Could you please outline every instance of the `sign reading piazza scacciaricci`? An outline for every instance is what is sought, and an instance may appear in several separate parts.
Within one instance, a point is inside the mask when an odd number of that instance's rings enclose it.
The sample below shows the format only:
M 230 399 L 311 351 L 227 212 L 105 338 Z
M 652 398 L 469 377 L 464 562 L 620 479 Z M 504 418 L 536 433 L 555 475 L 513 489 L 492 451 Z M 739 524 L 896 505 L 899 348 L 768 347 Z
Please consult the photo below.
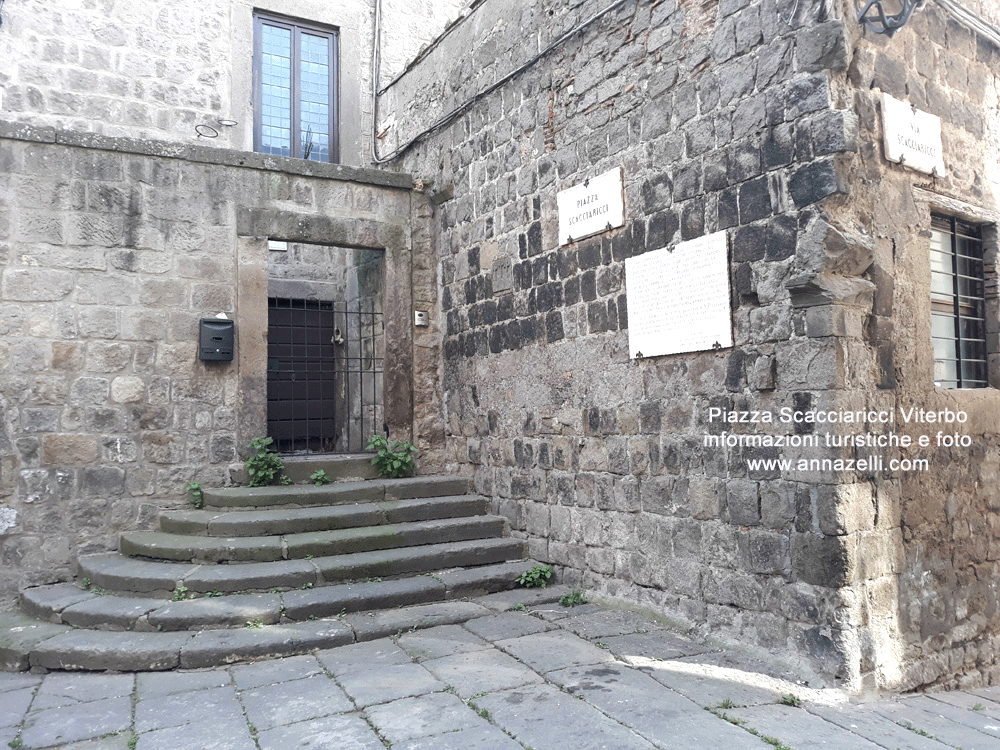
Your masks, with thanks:
M 559 245 L 565 245 L 595 234 L 625 225 L 624 224 L 623 174 L 621 168 L 616 168 L 557 193 L 557 205 L 559 224 Z

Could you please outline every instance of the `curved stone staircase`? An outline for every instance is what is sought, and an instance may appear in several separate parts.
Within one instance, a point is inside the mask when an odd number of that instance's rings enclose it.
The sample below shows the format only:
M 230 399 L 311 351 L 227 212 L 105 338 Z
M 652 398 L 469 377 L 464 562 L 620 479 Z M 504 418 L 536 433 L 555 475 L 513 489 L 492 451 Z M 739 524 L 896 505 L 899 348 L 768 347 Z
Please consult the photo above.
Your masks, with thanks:
M 393 480 L 342 481 L 321 487 L 294 485 L 281 487 L 205 489 L 202 509 L 163 511 L 156 531 L 132 531 L 121 534 L 120 552 L 80 557 L 78 582 L 32 587 L 22 593 L 22 614 L 0 616 L 0 667 L 7 669 L 155 670 L 212 666 L 246 659 L 298 653 L 350 643 L 359 637 L 347 614 L 459 599 L 508 589 L 533 564 L 525 559 L 525 542 L 508 536 L 504 518 L 490 515 L 487 499 L 471 494 L 468 480 L 443 477 L 419 477 Z M 357 467 L 340 463 L 337 470 L 357 477 Z M 463 609 L 456 603 L 449 621 L 461 621 Z

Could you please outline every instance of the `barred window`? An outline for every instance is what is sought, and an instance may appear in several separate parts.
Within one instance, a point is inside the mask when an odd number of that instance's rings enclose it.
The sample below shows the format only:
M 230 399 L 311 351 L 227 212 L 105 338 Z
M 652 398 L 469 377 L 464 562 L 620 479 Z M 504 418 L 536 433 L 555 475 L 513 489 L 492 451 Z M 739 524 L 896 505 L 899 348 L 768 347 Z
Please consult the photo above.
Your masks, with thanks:
M 952 217 L 933 215 L 930 248 L 931 284 L 931 330 L 934 358 L 934 379 L 937 386 L 945 388 L 979 388 L 988 387 L 986 324 L 986 309 L 982 234 L 980 228 Z

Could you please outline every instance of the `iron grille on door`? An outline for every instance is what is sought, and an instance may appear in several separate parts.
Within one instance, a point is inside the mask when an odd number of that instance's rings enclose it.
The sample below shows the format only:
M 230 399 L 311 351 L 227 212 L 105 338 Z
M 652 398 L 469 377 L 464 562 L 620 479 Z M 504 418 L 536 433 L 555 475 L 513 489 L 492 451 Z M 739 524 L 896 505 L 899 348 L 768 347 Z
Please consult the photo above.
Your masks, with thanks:
M 348 305 L 312 300 L 270 298 L 269 303 L 268 343 L 268 432 L 279 452 L 361 452 L 372 434 L 377 434 L 382 420 L 382 316 L 372 301 L 364 300 Z

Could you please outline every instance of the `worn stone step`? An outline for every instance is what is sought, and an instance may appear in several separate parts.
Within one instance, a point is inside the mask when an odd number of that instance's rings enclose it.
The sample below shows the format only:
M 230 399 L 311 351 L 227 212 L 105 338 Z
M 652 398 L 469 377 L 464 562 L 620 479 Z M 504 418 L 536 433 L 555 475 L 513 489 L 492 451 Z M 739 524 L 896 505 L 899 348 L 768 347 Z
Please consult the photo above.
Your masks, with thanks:
M 110 554 L 82 556 L 79 561 L 80 576 L 102 590 L 169 597 L 184 589 L 196 593 L 229 593 L 293 589 L 359 579 L 408 575 L 447 568 L 489 564 L 524 559 L 526 551 L 522 540 L 505 537 L 425 545 L 417 547 L 371 551 L 307 559 L 225 564 L 201 564 L 153 561 Z
M 223 537 L 268 536 L 387 524 L 472 516 L 486 514 L 490 505 L 486 498 L 474 495 L 462 495 L 396 500 L 385 500 L 381 502 L 298 508 L 285 508 L 262 510 L 199 510 L 165 511 L 160 514 L 160 529 L 167 533 Z
M 321 618 L 362 611 L 384 609 L 493 593 L 510 589 L 517 578 L 535 563 L 529 561 L 518 561 L 468 568 L 449 569 L 398 579 L 332 585 L 318 588 L 263 594 L 240 594 L 172 600 L 95 593 L 72 584 L 58 584 L 27 589 L 23 594 L 24 608 L 31 616 L 49 623 L 94 630 L 162 632 L 272 625 L 282 621 Z
M 388 523 L 379 525 L 282 535 L 247 537 L 206 537 L 151 531 L 122 532 L 120 539 L 120 552 L 127 556 L 176 561 L 223 562 L 262 562 L 313 557 L 324 557 L 376 550 L 503 536 L 505 523 L 502 517 L 485 515 L 453 519 L 449 518 L 407 523 Z
M 377 469 L 371 464 L 373 453 L 365 454 L 283 456 L 284 466 L 284 473 L 293 483 L 308 483 L 314 471 L 324 470 L 331 481 L 336 482 L 374 479 L 379 476 Z M 234 464 L 229 470 L 230 478 L 235 484 L 248 484 L 249 477 L 243 464 Z
M 504 611 L 505 607 L 487 603 L 493 596 L 481 601 L 442 601 L 381 611 L 360 611 L 354 614 L 259 627 L 218 630 L 149 632 L 111 632 L 78 628 L 42 622 L 19 613 L 0 613 L 0 668 L 8 671 L 47 670 L 108 671 L 144 671 L 206 668 L 244 661 L 295 655 L 388 636 L 400 632 L 460 623 Z M 562 587 L 515 592 L 529 594 L 531 604 L 557 601 L 565 591 Z M 525 569 L 534 563 L 520 563 Z
M 377 502 L 383 500 L 434 497 L 466 494 L 472 489 L 469 479 L 433 476 L 396 479 L 384 479 L 355 482 L 336 483 L 320 487 L 297 485 L 258 487 L 204 488 L 203 500 L 205 508 L 257 508 L 277 506 L 295 507 L 352 503 Z

